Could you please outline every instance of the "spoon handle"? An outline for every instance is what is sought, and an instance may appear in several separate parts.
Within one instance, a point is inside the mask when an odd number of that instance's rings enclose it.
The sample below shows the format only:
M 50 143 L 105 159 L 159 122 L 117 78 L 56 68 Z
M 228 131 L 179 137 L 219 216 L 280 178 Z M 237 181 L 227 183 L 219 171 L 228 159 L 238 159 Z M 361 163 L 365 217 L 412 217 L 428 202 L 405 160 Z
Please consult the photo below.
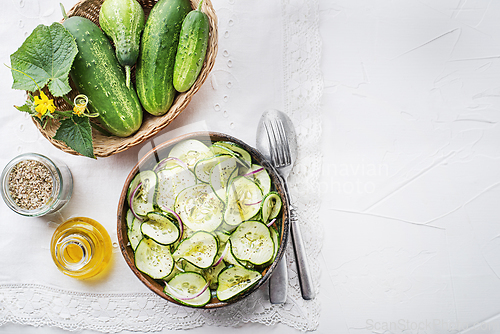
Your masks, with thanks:
M 269 284 L 269 288 L 270 302 L 273 304 L 281 304 L 285 303 L 287 298 L 288 276 L 286 261 L 286 256 L 285 253 L 278 264 L 275 268 L 270 278 Z
M 310 271 L 305 247 L 299 225 L 297 216 L 294 208 L 291 208 L 291 217 L 290 221 L 291 227 L 291 234 L 293 242 L 294 249 L 297 266 L 299 281 L 301 288 L 302 296 L 304 300 L 310 300 L 315 298 L 315 293 L 313 285 L 312 276 Z

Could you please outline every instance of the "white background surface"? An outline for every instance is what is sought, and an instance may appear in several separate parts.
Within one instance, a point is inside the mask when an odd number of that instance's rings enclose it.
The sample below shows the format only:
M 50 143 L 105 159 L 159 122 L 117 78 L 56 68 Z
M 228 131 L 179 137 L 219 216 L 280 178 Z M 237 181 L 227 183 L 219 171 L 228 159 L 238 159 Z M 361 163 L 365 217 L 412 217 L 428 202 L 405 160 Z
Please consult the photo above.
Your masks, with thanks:
M 324 80 L 322 138 L 323 164 L 322 182 L 317 190 L 322 194 L 320 221 L 324 230 L 324 242 L 321 254 L 321 315 L 318 333 L 498 333 L 500 329 L 500 205 L 500 132 L 497 124 L 500 119 L 500 2 L 483 0 L 324 1 L 320 2 L 320 31 L 322 38 L 321 68 Z M 4 333 L 63 333 L 60 329 L 23 327 L 6 323 L 0 330 Z M 252 324 L 239 327 L 237 332 L 291 333 L 291 329 L 284 326 L 266 327 Z M 192 331 L 198 333 L 233 333 L 233 328 L 203 327 Z M 10 78 L 2 71 L 1 95 L 10 94 Z M 38 144 L 48 153 L 57 154 L 47 142 Z M 72 169 L 78 169 L 78 158 L 70 157 L 68 163 Z M 1 50 L 3 62 L 13 50 Z M 125 154 L 110 158 L 116 162 L 125 159 Z M 105 171 L 107 159 L 96 162 Z M 72 200 L 72 208 L 77 208 L 80 198 Z M 85 178 L 85 171 L 79 170 L 81 183 Z M 181 116 L 178 126 L 190 120 Z M 16 152 L 16 146 L 1 151 Z M 125 173 L 132 165 L 118 172 Z M 2 33 L 8 29 L 3 22 Z

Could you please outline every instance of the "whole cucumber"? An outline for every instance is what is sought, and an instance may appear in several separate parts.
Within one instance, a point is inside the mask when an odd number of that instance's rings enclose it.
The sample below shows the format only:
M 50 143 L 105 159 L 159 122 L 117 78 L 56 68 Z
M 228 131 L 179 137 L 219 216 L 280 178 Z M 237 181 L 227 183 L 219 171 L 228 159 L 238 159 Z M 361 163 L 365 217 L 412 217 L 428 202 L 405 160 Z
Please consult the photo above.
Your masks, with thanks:
M 180 38 L 174 66 L 173 83 L 176 90 L 180 92 L 185 92 L 194 84 L 202 68 L 207 50 L 209 37 L 209 20 L 207 15 L 201 11 L 203 0 L 199 4 L 197 10 L 191 11 L 186 17 L 183 22 L 180 34 Z
M 99 23 L 102 30 L 114 41 L 116 55 L 119 63 L 126 68 L 126 81 L 127 87 L 130 87 L 130 76 L 131 68 L 136 62 L 138 57 L 140 44 L 141 34 L 145 25 L 145 16 L 144 11 L 140 4 L 135 0 L 105 0 L 99 12 Z
M 145 110 L 151 114 L 157 116 L 165 114 L 169 109 L 173 102 L 176 92 L 173 86 L 173 71 L 182 21 L 191 9 L 189 0 L 159 0 L 152 9 L 147 20 L 143 34 L 139 57 L 136 67 L 136 87 L 139 98 Z
M 74 37 L 79 51 L 73 63 L 70 75 L 79 92 L 86 95 L 89 100 L 89 110 L 99 113 L 98 121 L 111 133 L 120 137 L 126 137 L 137 131 L 141 125 L 143 116 L 141 105 L 136 93 L 133 89 L 126 86 L 124 72 L 117 60 L 115 53 L 108 39 L 98 26 L 88 19 L 77 16 L 73 16 L 64 20 L 63 25 Z

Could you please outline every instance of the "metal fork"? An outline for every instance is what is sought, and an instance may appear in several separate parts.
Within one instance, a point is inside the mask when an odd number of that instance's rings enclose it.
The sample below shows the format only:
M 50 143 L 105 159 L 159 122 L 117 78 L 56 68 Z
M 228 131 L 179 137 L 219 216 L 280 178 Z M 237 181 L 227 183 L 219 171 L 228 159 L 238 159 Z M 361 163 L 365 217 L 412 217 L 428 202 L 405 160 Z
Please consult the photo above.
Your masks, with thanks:
M 282 168 L 280 172 L 286 180 L 292 168 L 291 154 L 289 144 L 287 139 L 285 135 L 285 130 L 282 122 L 278 119 L 271 119 L 263 123 L 266 130 L 268 137 L 270 145 L 271 157 L 273 163 L 276 168 Z M 288 166 L 289 167 L 286 172 L 283 168 Z
M 273 164 L 285 181 L 284 182 L 286 193 L 289 194 L 286 181 L 293 167 L 297 153 L 297 145 L 295 133 L 292 123 L 288 116 L 278 111 L 268 111 L 268 115 L 263 124 L 268 136 L 271 159 Z M 314 299 L 315 295 L 305 249 L 294 208 L 291 206 L 291 212 L 290 222 L 291 228 L 291 233 L 297 265 L 299 281 L 303 298 L 306 300 Z M 270 283 L 270 294 L 271 302 L 273 302 L 273 293 L 283 293 L 280 289 L 276 287 L 277 283 L 273 279 L 276 272 L 273 272 Z M 286 265 L 286 260 L 283 258 L 276 270 L 280 267 L 282 268 L 277 272 L 284 271 L 275 280 L 283 280 L 282 274 L 287 278 Z M 286 299 L 286 289 L 284 298 Z

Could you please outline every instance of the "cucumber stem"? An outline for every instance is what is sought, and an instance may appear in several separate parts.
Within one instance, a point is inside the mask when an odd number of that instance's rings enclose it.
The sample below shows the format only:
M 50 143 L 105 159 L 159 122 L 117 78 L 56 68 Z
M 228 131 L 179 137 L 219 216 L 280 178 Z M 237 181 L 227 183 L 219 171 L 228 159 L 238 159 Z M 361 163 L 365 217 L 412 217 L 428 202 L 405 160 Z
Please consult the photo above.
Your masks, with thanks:
M 63 17 L 65 20 L 69 18 L 68 17 L 64 7 L 62 3 L 60 3 L 60 7 L 62 12 Z
M 127 88 L 130 88 L 131 76 L 131 67 L 129 66 L 125 66 L 126 76 L 126 84 Z
M 201 11 L 201 7 L 202 7 L 203 0 L 199 0 L 201 1 L 199 2 L 197 10 L 200 11 Z

